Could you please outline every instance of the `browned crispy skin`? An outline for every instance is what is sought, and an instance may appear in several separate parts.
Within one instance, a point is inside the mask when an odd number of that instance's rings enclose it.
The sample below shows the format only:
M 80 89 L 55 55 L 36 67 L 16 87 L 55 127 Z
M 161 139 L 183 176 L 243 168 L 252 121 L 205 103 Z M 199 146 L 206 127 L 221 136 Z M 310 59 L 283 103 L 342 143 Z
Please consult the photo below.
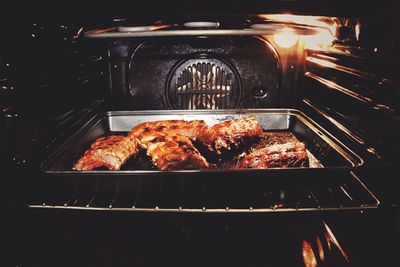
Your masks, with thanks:
M 158 169 L 163 170 L 195 169 L 201 169 L 208 168 L 209 164 L 206 160 L 193 145 L 191 141 L 188 137 L 181 135 L 171 135 L 160 132 L 151 131 L 151 134 L 148 135 L 146 139 L 144 137 L 142 140 L 147 149 L 147 153 L 151 158 L 153 163 Z
M 158 121 L 148 122 L 142 123 L 134 127 L 128 135 L 139 140 L 139 142 L 143 139 L 149 139 L 149 135 L 159 132 L 165 133 L 169 135 L 182 135 L 187 137 L 193 140 L 203 131 L 208 128 L 208 127 L 203 120 L 194 120 L 190 121 L 178 120 L 166 120 L 162 121 Z
M 298 142 L 290 142 L 292 143 L 281 144 L 277 144 L 254 150 L 249 154 L 245 156 L 239 165 L 239 168 L 274 168 L 297 167 L 308 167 L 308 158 L 306 148 L 304 143 Z
M 163 121 L 159 121 L 147 122 L 140 124 L 133 128 L 129 134 L 130 137 L 136 139 L 141 147 L 147 150 L 147 154 L 151 157 L 153 163 L 158 169 L 163 170 L 194 169 L 208 168 L 209 164 L 206 160 L 193 145 L 190 139 L 196 139 L 201 132 L 208 127 L 203 120 L 183 121 L 185 120 L 165 120 Z
M 138 145 L 136 139 L 128 137 L 122 136 L 111 136 L 107 137 L 102 137 L 97 139 L 78 161 L 73 168 L 76 170 L 86 171 L 101 167 L 105 167 L 111 170 L 119 170 L 126 160 L 132 156 L 138 153 Z
M 208 150 L 213 151 L 218 154 L 221 154 L 221 148 L 225 149 L 230 150 L 233 144 L 237 148 L 244 139 L 251 139 L 256 137 L 260 137 L 263 133 L 263 130 L 260 125 L 258 121 L 253 117 L 247 117 L 249 118 L 235 119 L 231 120 L 222 122 L 215 125 L 202 131 L 198 137 L 198 140 L 202 142 L 208 149 Z

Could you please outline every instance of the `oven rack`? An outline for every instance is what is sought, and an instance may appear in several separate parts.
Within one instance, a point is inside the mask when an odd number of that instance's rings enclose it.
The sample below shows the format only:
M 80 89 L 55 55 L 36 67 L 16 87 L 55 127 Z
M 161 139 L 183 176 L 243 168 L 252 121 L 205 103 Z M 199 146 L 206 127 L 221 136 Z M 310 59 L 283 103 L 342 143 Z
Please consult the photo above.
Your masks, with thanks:
M 34 208 L 80 210 L 134 212 L 179 212 L 202 213 L 240 213 L 247 212 L 251 213 L 317 211 L 352 210 L 359 210 L 372 209 L 378 207 L 380 202 L 353 172 L 349 172 L 351 178 L 339 183 L 320 184 L 313 186 L 289 188 L 285 187 L 271 189 L 266 188 L 250 192 L 238 192 L 200 190 L 196 192 L 191 191 L 169 192 L 165 190 L 151 191 L 143 190 L 137 193 L 105 193 L 79 194 L 51 195 L 32 202 L 29 207 Z
M 91 30 L 84 32 L 83 36 L 87 38 L 132 38 L 167 37 L 172 37 L 181 36 L 185 37 L 192 36 L 246 36 L 269 35 L 276 33 L 277 31 L 289 28 L 294 32 L 300 35 L 312 35 L 317 33 L 317 29 L 313 26 L 284 23 L 273 23 L 254 24 L 248 26 L 250 27 L 240 28 L 219 28 L 185 27 L 181 25 L 166 25 L 161 27 L 156 25 L 145 27 L 139 30 L 129 30 L 130 28 L 134 29 L 137 27 L 111 27 Z

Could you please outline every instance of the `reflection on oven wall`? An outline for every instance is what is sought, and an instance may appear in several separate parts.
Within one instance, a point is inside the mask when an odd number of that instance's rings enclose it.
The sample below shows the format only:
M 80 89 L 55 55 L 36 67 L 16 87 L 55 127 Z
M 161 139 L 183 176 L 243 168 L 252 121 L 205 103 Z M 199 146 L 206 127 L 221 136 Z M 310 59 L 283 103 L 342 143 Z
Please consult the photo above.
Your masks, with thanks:
M 371 157 L 390 161 L 394 159 L 400 146 L 399 142 L 393 142 L 400 132 L 400 118 L 398 114 L 400 101 L 399 64 L 400 56 L 398 46 L 400 40 L 397 34 L 387 28 L 387 21 L 371 19 L 347 19 L 335 18 L 335 38 L 331 44 L 323 49 L 308 48 L 305 60 L 305 71 L 303 85 L 300 91 L 302 95 L 300 99 L 307 108 L 341 123 L 345 128 L 349 129 L 356 135 L 355 139 L 358 143 L 366 146 Z

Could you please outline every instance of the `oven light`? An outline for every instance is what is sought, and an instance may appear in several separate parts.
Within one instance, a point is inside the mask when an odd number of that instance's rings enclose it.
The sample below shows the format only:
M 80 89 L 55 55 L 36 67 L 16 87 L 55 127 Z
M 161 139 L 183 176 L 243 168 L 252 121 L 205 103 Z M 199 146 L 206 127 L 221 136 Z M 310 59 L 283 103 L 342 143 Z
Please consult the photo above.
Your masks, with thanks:
M 327 29 L 321 29 L 323 28 L 319 29 L 317 33 L 313 35 L 302 36 L 301 38 L 304 43 L 305 48 L 313 50 L 322 51 L 330 50 L 329 49 L 332 45 L 335 39 L 335 36 Z
M 309 16 L 289 14 L 260 14 L 259 17 L 267 21 L 283 23 L 290 25 L 298 25 L 308 27 L 315 30 L 315 34 L 309 35 L 292 36 L 296 33 L 285 30 L 283 36 L 278 36 L 280 32 L 273 36 L 278 46 L 285 48 L 289 48 L 295 44 L 297 39 L 299 39 L 299 43 L 307 49 L 321 51 L 326 51 L 330 49 L 336 38 L 337 26 L 337 18 L 333 17 Z M 286 40 L 291 40 L 292 44 Z
M 324 28 L 328 30 L 332 35 L 335 35 L 337 26 L 335 22 L 335 18 L 329 17 L 313 16 L 309 16 L 289 14 L 260 14 L 259 17 L 270 21 L 278 22 L 283 23 L 296 24 L 310 26 L 317 28 Z
M 273 35 L 274 40 L 277 45 L 282 48 L 289 48 L 295 45 L 298 41 L 299 37 L 292 29 L 288 28 L 285 28 L 281 30 Z

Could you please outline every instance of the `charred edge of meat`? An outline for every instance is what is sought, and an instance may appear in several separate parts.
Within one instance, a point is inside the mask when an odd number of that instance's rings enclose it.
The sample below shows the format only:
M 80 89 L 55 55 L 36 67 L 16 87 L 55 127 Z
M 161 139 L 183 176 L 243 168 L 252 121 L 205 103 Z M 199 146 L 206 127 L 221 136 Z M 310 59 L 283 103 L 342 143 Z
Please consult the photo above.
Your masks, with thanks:
M 234 144 L 230 144 L 229 149 L 223 148 L 220 149 L 220 153 L 218 154 L 213 151 L 210 151 L 207 146 L 198 140 L 191 141 L 198 150 L 206 159 L 209 163 L 213 163 L 217 168 L 230 168 L 229 166 L 235 167 L 234 166 L 237 160 L 238 154 L 252 150 L 254 143 L 258 143 L 260 139 L 257 135 L 256 137 L 244 137 L 241 141 Z
M 269 146 L 259 149 L 254 150 L 250 153 L 241 157 L 236 166 L 239 168 L 275 168 L 298 167 L 309 167 L 309 162 L 306 148 L 304 143 L 298 142 L 290 142 L 292 143 L 278 144 Z
M 134 157 L 129 158 L 121 168 L 121 170 L 134 170 L 132 171 L 139 170 L 157 170 L 152 161 L 150 156 L 148 156 L 145 149 L 141 148 L 140 147 L 138 154 Z

